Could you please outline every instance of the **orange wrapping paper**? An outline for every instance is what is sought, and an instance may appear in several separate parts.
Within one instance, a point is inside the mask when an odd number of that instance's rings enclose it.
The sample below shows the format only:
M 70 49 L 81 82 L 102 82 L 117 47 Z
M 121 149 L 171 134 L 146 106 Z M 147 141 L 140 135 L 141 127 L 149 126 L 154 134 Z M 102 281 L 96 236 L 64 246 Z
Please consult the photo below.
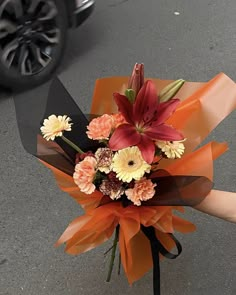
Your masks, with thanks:
M 91 195 L 82 194 L 74 182 L 72 177 L 42 161 L 44 165 L 52 170 L 61 189 L 73 197 L 86 211 L 85 215 L 78 217 L 69 225 L 56 244 L 66 243 L 66 252 L 72 254 L 79 254 L 92 249 L 109 239 L 112 235 L 116 226 L 120 224 L 119 244 L 122 263 L 129 282 L 131 283 L 140 278 L 152 267 L 152 259 L 149 241 L 140 230 L 140 225 L 155 227 L 157 236 L 161 243 L 169 250 L 175 245 L 167 233 L 172 233 L 176 230 L 183 233 L 193 232 L 196 226 L 172 214 L 174 209 L 184 212 L 182 207 L 160 206 L 142 206 L 138 207 L 133 205 L 126 208 L 122 207 L 121 203 L 114 202 L 98 207 L 103 195 L 97 191 Z M 236 84 L 224 74 L 220 74 L 207 83 L 186 82 L 176 97 L 183 101 L 167 123 L 182 131 L 186 138 L 186 152 L 182 158 L 174 161 L 163 159 L 158 167 L 166 170 L 173 175 L 198 175 L 205 176 L 211 180 L 213 179 L 213 161 L 227 150 L 227 143 L 212 142 L 196 150 L 197 147 L 218 124 L 236 108 Z M 91 114 L 98 115 L 117 112 L 112 96 L 113 92 L 120 91 L 127 81 L 129 77 L 116 77 L 97 80 L 92 105 Z M 158 92 L 171 81 L 152 79 L 156 85 Z M 211 190 L 210 196 L 220 196 L 218 191 Z M 227 197 L 227 192 L 224 192 L 224 197 Z

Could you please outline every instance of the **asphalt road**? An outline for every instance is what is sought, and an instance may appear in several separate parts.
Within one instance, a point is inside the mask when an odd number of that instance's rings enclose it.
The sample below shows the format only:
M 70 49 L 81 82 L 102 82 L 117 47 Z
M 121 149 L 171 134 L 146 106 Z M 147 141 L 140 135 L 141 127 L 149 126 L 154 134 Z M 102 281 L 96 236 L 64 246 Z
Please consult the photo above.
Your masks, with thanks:
M 235 0 L 200 0 L 196 1 L 180 0 L 99 0 L 95 11 L 89 20 L 80 28 L 70 33 L 67 52 L 61 71 L 60 77 L 74 98 L 83 97 L 83 110 L 88 112 L 96 78 L 105 76 L 128 75 L 135 62 L 145 62 L 146 76 L 173 79 L 181 78 L 194 81 L 207 81 L 220 72 L 224 72 L 236 81 L 236 32 L 235 25 L 236 5 Z M 130 287 L 123 273 L 119 276 L 114 273 L 111 283 L 105 283 L 109 259 L 102 254 L 109 247 L 110 243 L 77 257 L 72 257 L 64 254 L 63 247 L 53 248 L 54 243 L 72 219 L 81 214 L 81 210 L 68 195 L 61 192 L 56 186 L 52 175 L 31 156 L 24 151 L 19 138 L 11 94 L 2 92 L 0 102 L 0 151 L 1 159 L 0 170 L 0 295 L 40 295 L 135 294 L 152 294 L 152 272 Z M 162 272 L 161 286 L 163 295 L 236 295 L 236 224 L 230 224 L 188 208 L 185 217 L 196 224 L 198 229 L 195 233 L 187 235 L 178 235 L 184 249 L 183 254 L 175 261 L 163 261 L 161 266 Z M 215 188 L 225 190 L 236 191 L 236 128 L 236 112 L 221 124 L 208 140 L 212 139 L 227 140 L 230 146 L 230 151 L 215 163 Z

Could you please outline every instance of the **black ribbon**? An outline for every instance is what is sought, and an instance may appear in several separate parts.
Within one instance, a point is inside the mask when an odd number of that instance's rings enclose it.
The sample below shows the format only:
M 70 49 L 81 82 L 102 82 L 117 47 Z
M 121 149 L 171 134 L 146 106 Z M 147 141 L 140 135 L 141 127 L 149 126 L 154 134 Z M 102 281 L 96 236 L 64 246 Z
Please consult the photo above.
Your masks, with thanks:
M 178 257 L 181 253 L 182 251 L 182 247 L 178 240 L 177 240 L 173 234 L 168 234 L 173 240 L 175 243 L 178 253 L 176 254 L 171 253 L 167 250 L 165 248 L 161 243 L 156 236 L 155 229 L 155 228 L 151 226 L 149 227 L 142 226 L 142 230 L 143 232 L 149 240 L 150 242 L 152 255 L 153 263 L 153 287 L 154 295 L 160 295 L 160 260 L 159 256 L 160 254 L 169 259 L 174 259 Z

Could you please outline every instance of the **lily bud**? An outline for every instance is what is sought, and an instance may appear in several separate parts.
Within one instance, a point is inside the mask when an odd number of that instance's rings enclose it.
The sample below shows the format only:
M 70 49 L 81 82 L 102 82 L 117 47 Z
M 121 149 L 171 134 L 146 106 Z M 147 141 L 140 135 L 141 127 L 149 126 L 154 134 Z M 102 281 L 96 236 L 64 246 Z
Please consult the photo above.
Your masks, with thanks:
M 159 101 L 162 102 L 160 103 L 165 102 L 173 98 L 183 85 L 185 82 L 185 80 L 181 79 L 179 79 L 169 84 L 160 92 L 159 97 Z
M 135 91 L 132 89 L 126 89 L 125 94 L 126 97 L 128 98 L 129 102 L 133 104 L 135 101 Z
M 137 95 L 144 83 L 144 64 L 140 64 L 136 63 L 133 69 L 133 71 L 128 83 L 128 90 L 131 89 L 134 91 L 134 96 L 136 97 Z

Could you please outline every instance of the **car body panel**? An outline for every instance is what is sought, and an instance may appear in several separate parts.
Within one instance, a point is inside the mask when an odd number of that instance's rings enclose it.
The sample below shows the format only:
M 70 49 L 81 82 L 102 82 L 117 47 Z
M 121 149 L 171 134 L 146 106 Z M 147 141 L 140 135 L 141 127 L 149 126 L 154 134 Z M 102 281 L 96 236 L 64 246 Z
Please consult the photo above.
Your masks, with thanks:
M 82 24 L 89 16 L 92 12 L 94 8 L 95 4 L 95 0 L 72 0 L 70 1 L 66 0 L 65 2 L 67 6 L 68 12 L 68 22 L 70 27 L 75 28 Z

